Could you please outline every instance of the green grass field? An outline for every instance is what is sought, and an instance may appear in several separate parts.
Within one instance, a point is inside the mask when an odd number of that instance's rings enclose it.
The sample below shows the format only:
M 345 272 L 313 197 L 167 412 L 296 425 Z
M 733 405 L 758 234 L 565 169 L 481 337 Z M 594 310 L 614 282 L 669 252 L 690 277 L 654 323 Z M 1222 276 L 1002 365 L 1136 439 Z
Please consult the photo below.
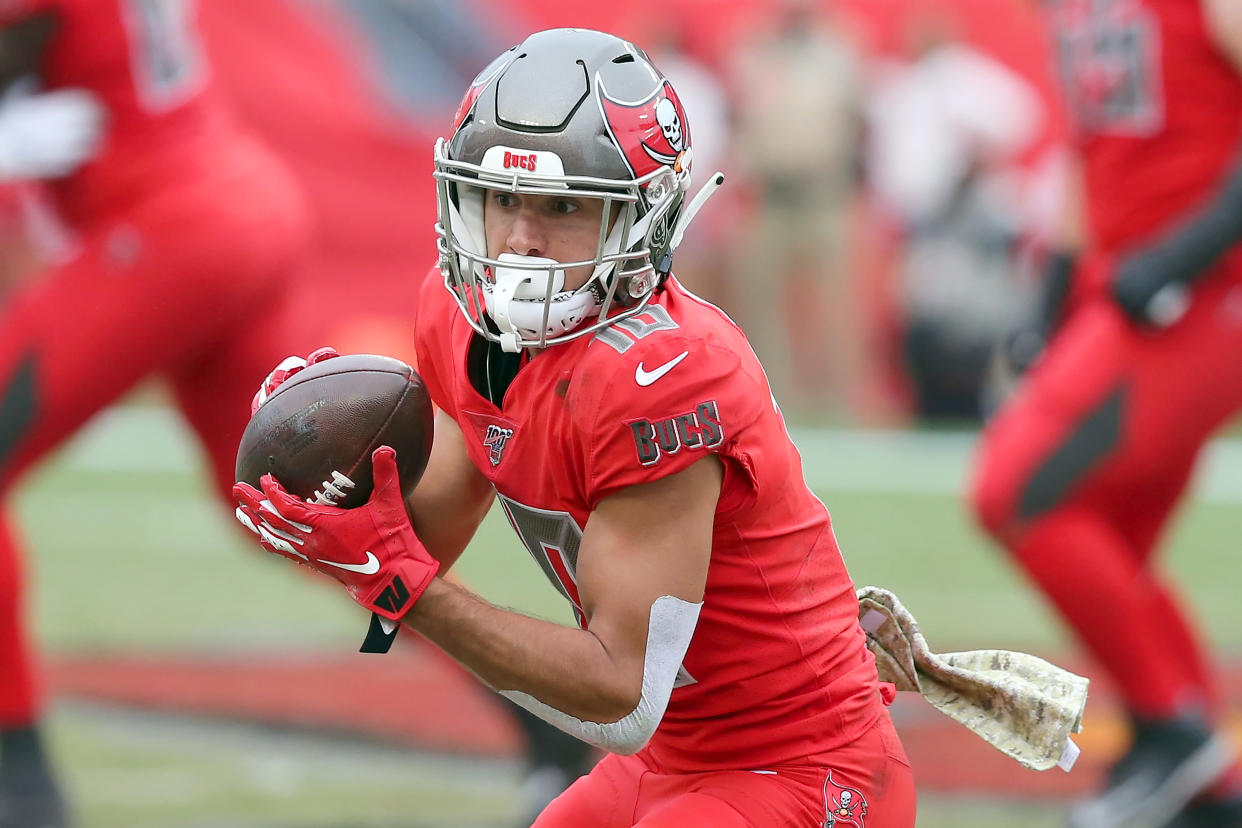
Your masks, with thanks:
M 20 493 L 16 505 L 28 543 L 37 634 L 46 652 L 262 652 L 354 649 L 365 618 L 343 594 L 291 571 L 291 567 L 250 547 L 219 503 L 206 495 L 193 445 L 173 418 L 159 407 L 129 407 L 110 414 L 39 472 Z M 152 826 L 501 826 L 517 797 L 518 769 L 504 762 L 468 762 L 304 735 L 284 734 L 228 723 L 183 720 L 72 702 L 57 705 L 52 715 L 54 742 L 85 828 Z M 808 480 L 828 506 L 856 582 L 890 587 L 917 615 L 936 649 L 997 646 L 1054 655 L 1070 651 L 1068 641 L 1039 601 L 973 529 L 959 499 L 973 438 L 970 434 L 913 435 L 806 431 L 794 434 L 805 455 Z M 1213 447 L 1192 501 L 1177 522 L 1165 560 L 1199 604 L 1208 633 L 1224 651 L 1242 652 L 1242 608 L 1237 600 L 1237 531 L 1242 513 L 1242 445 L 1223 442 Z M 550 618 L 568 621 L 567 611 L 494 512 L 460 565 L 461 575 L 488 599 Z M 921 802 L 921 827 L 1058 826 L 1064 804 L 924 797 Z

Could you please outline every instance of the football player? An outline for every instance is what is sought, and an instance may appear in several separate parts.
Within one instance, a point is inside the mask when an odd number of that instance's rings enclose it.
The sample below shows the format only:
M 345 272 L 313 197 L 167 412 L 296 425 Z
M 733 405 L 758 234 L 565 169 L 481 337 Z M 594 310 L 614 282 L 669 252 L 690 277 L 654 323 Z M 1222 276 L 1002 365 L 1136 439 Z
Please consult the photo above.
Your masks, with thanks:
M 338 578 L 358 602 L 386 620 L 416 629 L 513 701 L 609 755 L 545 809 L 535 826 L 820 826 L 854 820 L 871 828 L 913 826 L 916 797 L 911 772 L 857 620 L 857 600 L 824 506 L 811 493 L 762 369 L 739 329 L 719 310 L 687 292 L 671 274 L 674 250 L 719 174 L 691 201 L 692 132 L 674 89 L 636 45 L 604 33 L 559 28 L 534 34 L 484 68 L 466 95 L 449 138 L 436 143 L 440 264 L 421 297 L 416 334 L 419 369 L 439 409 L 430 466 L 408 504 L 402 501 L 392 449 L 375 452 L 375 490 L 367 506 L 346 511 L 302 502 L 265 476 L 261 490 L 235 486 L 239 518 L 269 550 Z M 573 608 L 578 626 L 563 626 L 499 608 L 440 576 L 454 563 L 497 498 L 529 554 Z
M 264 371 L 290 347 L 277 310 L 287 276 L 300 258 L 306 232 L 301 195 L 281 166 L 219 107 L 197 33 L 194 4 L 188 0 L 11 0 L 0 5 L 0 176 L 43 188 L 67 234 L 61 261 L 9 298 L 0 311 L 0 484 L 7 495 L 24 472 L 94 415 L 151 374 L 168 380 L 183 414 L 201 438 L 223 494 L 232 486 L 236 444 L 246 423 L 251 392 L 245 371 Z M 0 523 L 0 826 L 60 826 L 68 822 L 36 729 L 41 705 L 22 619 L 22 582 L 16 541 Z
M 297 294 L 291 297 L 299 315 L 322 324 L 317 339 L 353 352 L 382 353 L 413 362 L 414 342 L 408 333 L 422 283 L 410 279 L 410 261 L 427 261 L 434 251 L 435 235 L 411 233 L 409 227 L 435 215 L 434 180 L 426 174 L 420 151 L 428 142 L 423 130 L 395 117 L 377 82 L 371 59 L 380 47 L 368 39 L 376 23 L 400 14 L 408 27 L 409 5 L 398 0 L 369 0 L 367 4 L 290 3 L 285 0 L 248 0 L 244 3 L 214 3 L 201 5 L 201 20 L 216 79 L 244 120 L 290 169 L 308 199 L 317 231 L 312 240 L 312 253 L 299 271 Z M 535 813 L 594 763 L 592 749 L 518 707 L 509 706 L 526 738 L 527 777 L 522 785 L 525 813 Z M 286 85 L 290 76 L 303 78 L 299 94 L 288 95 Z M 309 127 L 328 119 L 333 124 L 330 130 Z M 275 62 L 284 69 L 277 74 L 266 70 Z M 478 44 L 489 57 L 493 48 Z
M 1074 808 L 1070 823 L 1078 828 L 1118 828 L 1131 825 L 1242 826 L 1242 779 L 1234 749 L 1223 735 L 1216 675 L 1188 613 L 1153 560 L 1159 538 L 1183 493 L 1204 442 L 1242 403 L 1242 321 L 1242 160 L 1242 5 L 1232 0 L 1061 0 L 1047 4 L 1066 93 L 1079 138 L 1089 239 L 1065 304 L 1053 315 L 1060 325 L 1022 385 L 986 431 L 974 483 L 974 506 L 983 524 L 1006 547 L 1117 684 L 1133 727 L 1133 743 L 1111 770 L 1100 794 Z

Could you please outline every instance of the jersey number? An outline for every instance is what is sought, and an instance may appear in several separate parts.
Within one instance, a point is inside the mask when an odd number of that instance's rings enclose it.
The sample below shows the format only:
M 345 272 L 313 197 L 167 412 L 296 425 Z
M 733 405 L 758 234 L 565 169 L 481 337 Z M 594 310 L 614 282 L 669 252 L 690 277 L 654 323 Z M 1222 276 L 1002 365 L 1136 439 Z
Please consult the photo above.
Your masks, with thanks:
M 138 99 L 147 111 L 159 113 L 174 108 L 193 96 L 201 87 L 206 75 L 204 52 L 195 27 L 194 0 L 121 0 L 130 41 L 131 65 Z
M 498 493 L 499 500 L 510 522 L 523 544 L 555 588 L 571 603 L 580 626 L 585 627 L 585 618 L 577 586 L 576 569 L 582 535 L 582 531 L 570 514 L 560 511 L 549 511 L 526 506 Z
M 678 325 L 662 305 L 650 305 L 639 314 L 620 321 L 603 329 L 595 335 L 594 340 L 602 342 L 613 348 L 619 353 L 625 353 L 636 341 L 659 331 L 677 329 Z M 649 318 L 643 320 L 644 315 Z
M 1149 11 L 1133 0 L 1090 0 L 1089 4 L 1071 3 L 1055 12 L 1062 16 L 1057 25 L 1057 54 L 1069 101 L 1081 126 L 1096 133 L 1126 135 L 1148 135 L 1161 126 L 1164 112 L 1161 74 L 1159 28 Z
M 582 538 L 582 530 L 568 512 L 544 510 L 526 506 L 498 493 L 498 498 L 511 524 L 528 551 L 553 585 L 572 605 L 577 621 L 582 628 L 586 629 L 586 618 L 579 596 L 576 572 L 579 550 Z M 674 682 L 674 689 L 697 682 L 682 665 Z

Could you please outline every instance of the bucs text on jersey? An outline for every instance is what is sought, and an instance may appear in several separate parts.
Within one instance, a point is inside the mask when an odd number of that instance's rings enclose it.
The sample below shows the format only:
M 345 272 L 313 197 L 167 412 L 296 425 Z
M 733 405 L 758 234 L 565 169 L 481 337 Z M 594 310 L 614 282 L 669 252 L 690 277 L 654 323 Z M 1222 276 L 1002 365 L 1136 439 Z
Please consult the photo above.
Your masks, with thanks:
M 589 627 L 574 581 L 582 530 L 596 505 L 619 490 L 683 470 L 710 452 L 722 458 L 725 474 L 717 510 L 703 609 L 665 716 L 646 750 L 648 757 L 670 771 L 685 772 L 789 763 L 851 742 L 875 721 L 880 711 L 875 665 L 856 620 L 856 594 L 836 543 L 827 509 L 805 486 L 800 458 L 787 433 L 761 367 L 742 333 L 721 311 L 688 293 L 672 277 L 643 312 L 595 333 L 548 349 L 521 366 L 497 407 L 473 387 L 466 370 L 470 349 L 486 347 L 461 313 L 435 269 L 424 287 L 416 329 L 418 366 L 436 404 L 457 420 L 473 464 L 491 481 L 522 544 L 574 609 L 581 626 Z

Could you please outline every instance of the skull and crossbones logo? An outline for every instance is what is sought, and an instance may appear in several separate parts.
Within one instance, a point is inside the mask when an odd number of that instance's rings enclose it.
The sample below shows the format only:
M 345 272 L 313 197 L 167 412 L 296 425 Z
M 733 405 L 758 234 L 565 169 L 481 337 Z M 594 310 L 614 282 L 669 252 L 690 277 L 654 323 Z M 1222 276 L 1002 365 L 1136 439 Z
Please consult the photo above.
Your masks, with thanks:
M 824 828 L 835 828 L 849 825 L 858 828 L 865 828 L 865 818 L 868 812 L 868 804 L 865 798 L 857 788 L 836 784 L 832 777 L 833 772 L 829 771 L 824 787 L 826 818 L 824 824 Z
M 656 105 L 655 110 L 656 119 L 668 143 L 674 150 L 679 152 L 684 149 L 682 124 L 675 105 L 669 98 L 661 98 Z

